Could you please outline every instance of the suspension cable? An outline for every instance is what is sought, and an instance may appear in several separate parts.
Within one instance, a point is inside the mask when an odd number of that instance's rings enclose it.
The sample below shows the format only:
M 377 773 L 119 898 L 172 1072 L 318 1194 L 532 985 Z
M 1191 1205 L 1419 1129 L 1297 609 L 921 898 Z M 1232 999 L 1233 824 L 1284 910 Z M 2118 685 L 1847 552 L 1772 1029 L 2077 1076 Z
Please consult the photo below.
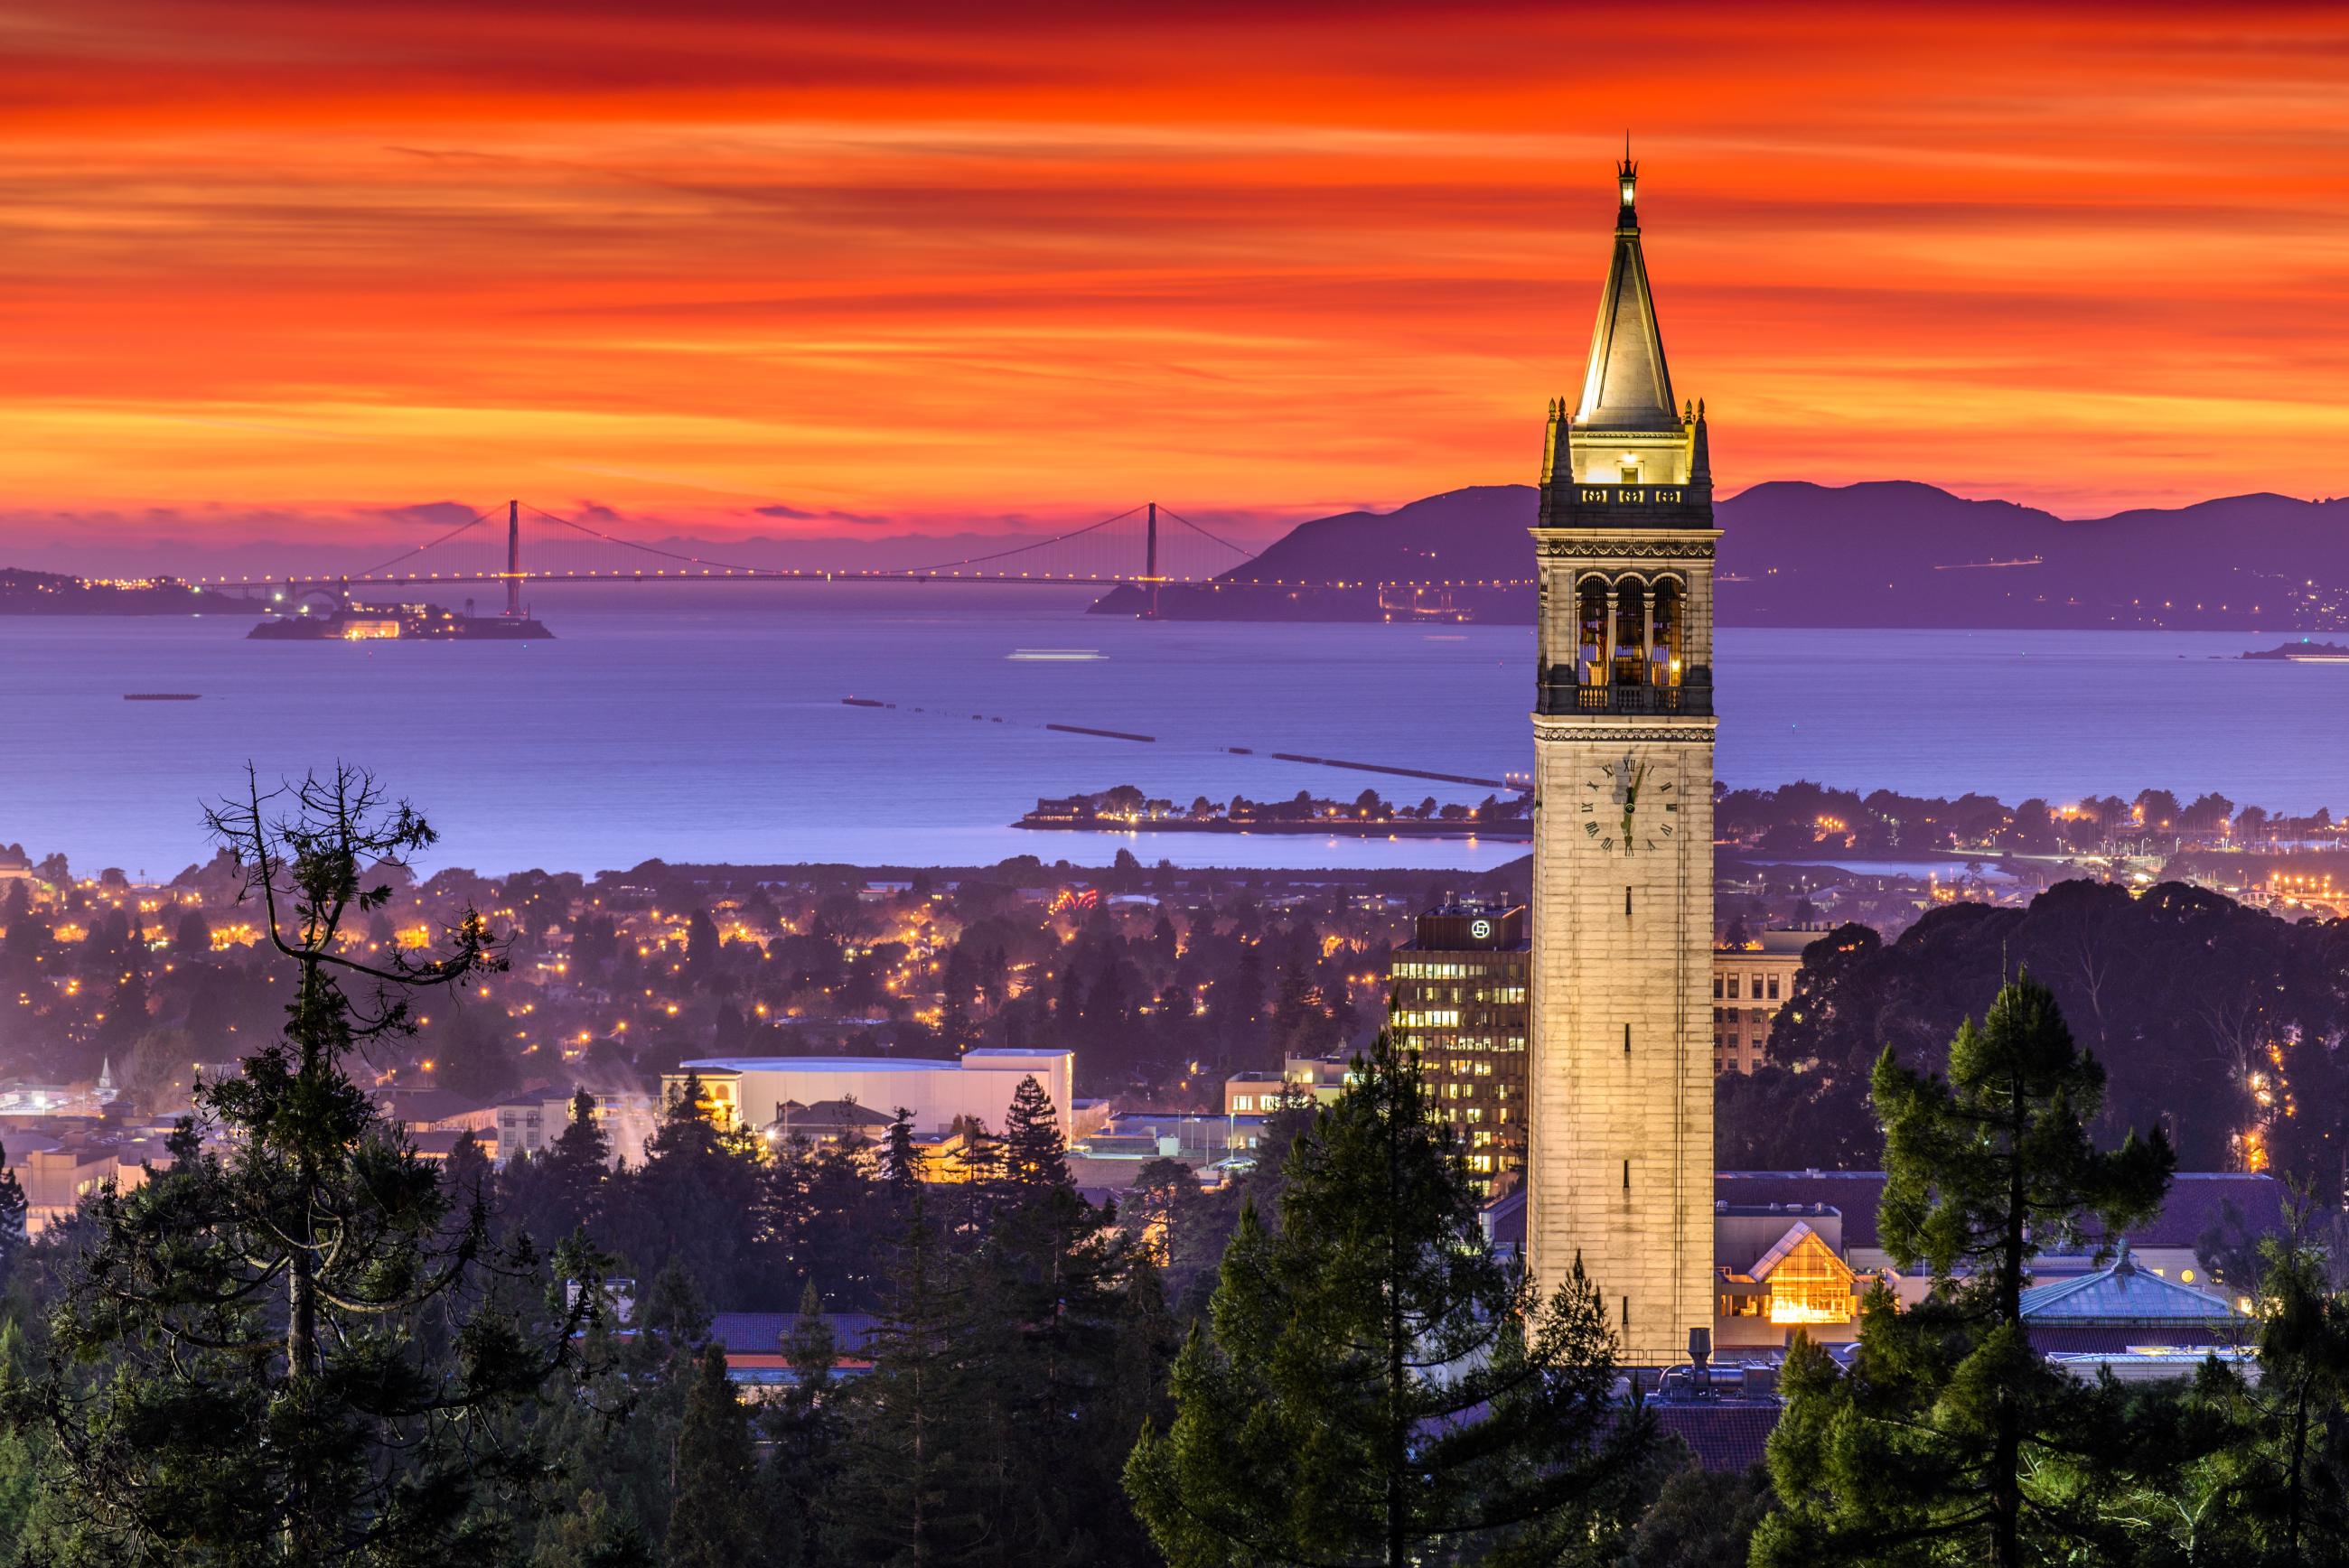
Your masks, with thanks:
M 363 577 L 372 576 L 412 557 L 436 547 L 491 518 L 498 509 L 493 505 L 464 523 L 427 542 L 406 551 L 357 575 Z
M 553 522 L 595 539 L 664 558 L 698 565 L 711 566 L 731 571 L 759 572 L 777 572 L 775 568 L 752 566 L 667 550 L 644 542 L 603 532 L 580 522 L 555 515 L 530 503 L 521 503 L 524 509 Z
M 1200 525 L 1162 505 L 1158 508 L 1162 515 L 1168 516 L 1197 533 L 1247 559 L 1253 559 L 1257 552 L 1237 544 L 1216 534 Z
M 1003 550 L 930 565 L 900 569 L 911 573 L 930 573 L 1000 559 L 1078 538 L 1133 516 L 1143 511 L 1146 503 L 1142 503 L 1116 515 L 1061 535 Z

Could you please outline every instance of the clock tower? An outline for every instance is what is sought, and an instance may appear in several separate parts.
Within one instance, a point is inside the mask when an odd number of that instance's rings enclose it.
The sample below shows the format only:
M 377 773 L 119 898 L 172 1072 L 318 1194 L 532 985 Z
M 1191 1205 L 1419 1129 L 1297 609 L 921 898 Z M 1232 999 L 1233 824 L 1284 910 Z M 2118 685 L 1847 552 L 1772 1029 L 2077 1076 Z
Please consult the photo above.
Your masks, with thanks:
M 1529 1270 L 1547 1295 L 1580 1258 L 1614 1323 L 1628 1364 L 1650 1367 L 1686 1360 L 1689 1329 L 1713 1322 L 1713 1130 L 1709 991 L 1713 931 L 1712 648 L 1715 541 L 1706 428 L 1701 408 L 1675 401 L 1649 285 L 1635 205 L 1636 164 L 1619 166 L 1619 211 L 1581 394 L 1550 405 L 1535 542 L 1538 580 L 1526 1219 Z

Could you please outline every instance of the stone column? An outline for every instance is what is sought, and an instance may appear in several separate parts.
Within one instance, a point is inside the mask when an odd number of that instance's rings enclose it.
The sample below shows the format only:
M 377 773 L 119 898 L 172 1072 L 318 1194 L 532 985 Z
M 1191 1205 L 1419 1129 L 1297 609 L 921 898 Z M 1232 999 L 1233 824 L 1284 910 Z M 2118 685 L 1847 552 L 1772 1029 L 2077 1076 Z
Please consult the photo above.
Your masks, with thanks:
M 1617 583 L 1610 581 L 1607 588 L 1603 642 L 1601 651 L 1602 685 L 1612 686 L 1614 678 L 1614 666 L 1617 652 L 1619 605 L 1619 590 Z

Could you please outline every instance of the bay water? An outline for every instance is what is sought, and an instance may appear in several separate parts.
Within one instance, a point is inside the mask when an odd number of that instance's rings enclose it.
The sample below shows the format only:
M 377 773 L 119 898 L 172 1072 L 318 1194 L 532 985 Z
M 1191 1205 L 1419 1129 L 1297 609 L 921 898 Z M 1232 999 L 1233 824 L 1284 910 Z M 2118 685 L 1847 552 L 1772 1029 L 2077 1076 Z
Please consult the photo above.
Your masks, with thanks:
M 533 643 L 250 643 L 250 618 L 0 618 L 0 841 L 161 877 L 206 856 L 201 804 L 239 786 L 248 760 L 269 780 L 343 760 L 369 768 L 426 810 L 444 837 L 429 865 L 598 872 L 644 861 L 972 865 L 1022 853 L 1101 865 L 1121 847 L 1185 866 L 1489 868 L 1526 852 L 1522 843 L 1176 834 L 1118 836 L 1019 831 L 1008 825 L 1039 799 L 1129 784 L 1180 800 L 1316 794 L 1475 801 L 1488 790 L 1279 762 L 1275 750 L 1496 779 L 1530 767 L 1531 628 L 1430 624 L 1158 624 L 1084 615 L 1082 592 L 999 586 L 740 585 L 539 590 L 531 608 L 556 634 Z M 2155 786 L 2286 810 L 2349 810 L 2349 665 L 2240 661 L 2282 634 L 1724 628 L 1717 656 L 1721 778 L 1736 787 L 1807 779 L 1860 789 L 2064 799 Z M 1049 730 L 1050 723 L 1152 735 L 1150 743 Z M 126 692 L 196 692 L 194 702 L 124 701 Z

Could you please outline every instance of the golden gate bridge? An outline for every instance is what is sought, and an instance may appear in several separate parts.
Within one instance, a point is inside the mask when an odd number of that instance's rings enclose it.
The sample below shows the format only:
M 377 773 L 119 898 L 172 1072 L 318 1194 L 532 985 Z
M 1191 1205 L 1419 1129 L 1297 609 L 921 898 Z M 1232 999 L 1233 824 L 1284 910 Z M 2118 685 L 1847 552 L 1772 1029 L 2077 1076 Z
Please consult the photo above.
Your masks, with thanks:
M 1091 587 L 1136 586 L 1148 592 L 1143 616 L 1155 619 L 1162 586 L 1217 584 L 1237 587 L 1406 590 L 1530 586 L 1532 579 L 1312 580 L 1257 576 L 1241 570 L 1253 552 L 1152 500 L 1079 528 L 1024 542 L 916 566 L 890 568 L 793 566 L 727 560 L 618 535 L 515 499 L 485 510 L 433 538 L 352 573 L 206 576 L 190 580 L 210 588 L 283 587 L 291 594 L 323 592 L 343 601 L 360 590 L 503 584 L 507 615 L 522 616 L 525 586 L 665 583 L 931 583 Z

